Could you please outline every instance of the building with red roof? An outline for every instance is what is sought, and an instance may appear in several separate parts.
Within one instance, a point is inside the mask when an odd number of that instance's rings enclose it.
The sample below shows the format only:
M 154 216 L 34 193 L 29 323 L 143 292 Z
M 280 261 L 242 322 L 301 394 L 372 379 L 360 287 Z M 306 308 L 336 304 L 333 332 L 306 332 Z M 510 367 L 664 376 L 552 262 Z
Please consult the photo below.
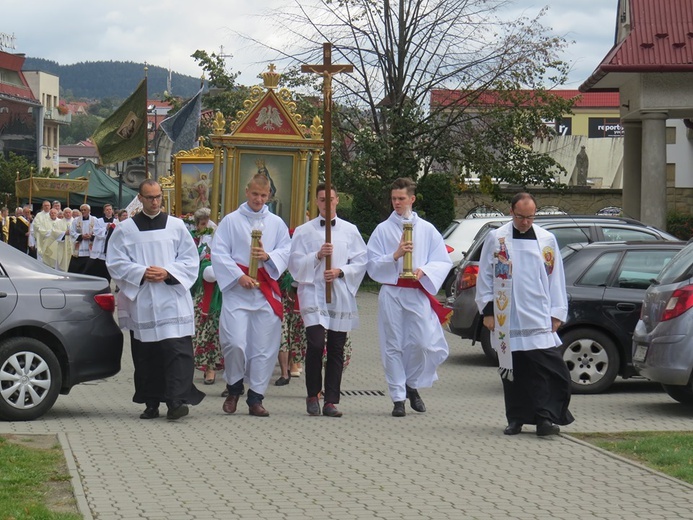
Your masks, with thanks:
M 618 4 L 614 46 L 580 88 L 583 93 L 619 93 L 620 116 L 624 130 L 623 211 L 659 228 L 665 228 L 667 212 L 672 209 L 691 213 L 690 201 L 693 196 L 693 147 L 691 134 L 693 111 L 693 6 L 693 0 L 619 0 Z M 690 191 L 684 198 L 685 204 L 672 206 L 668 191 L 675 193 L 678 188 Z

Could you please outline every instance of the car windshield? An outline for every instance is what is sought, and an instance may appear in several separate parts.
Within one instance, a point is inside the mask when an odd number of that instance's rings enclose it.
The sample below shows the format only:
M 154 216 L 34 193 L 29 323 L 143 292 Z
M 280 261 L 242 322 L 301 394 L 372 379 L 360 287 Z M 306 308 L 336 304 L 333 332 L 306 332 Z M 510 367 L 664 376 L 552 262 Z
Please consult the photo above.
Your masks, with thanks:
M 661 284 L 666 284 L 677 283 L 693 276 L 693 243 L 690 243 L 673 258 L 662 270 L 656 278 L 657 282 Z

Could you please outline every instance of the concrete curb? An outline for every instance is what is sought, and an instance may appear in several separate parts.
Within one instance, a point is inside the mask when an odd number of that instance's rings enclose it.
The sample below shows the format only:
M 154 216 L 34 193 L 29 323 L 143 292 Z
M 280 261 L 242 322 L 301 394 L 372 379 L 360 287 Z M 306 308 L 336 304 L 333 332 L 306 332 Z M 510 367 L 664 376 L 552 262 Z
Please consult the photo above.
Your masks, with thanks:
M 74 496 L 76 501 L 77 507 L 84 520 L 93 520 L 93 516 L 89 507 L 73 453 L 68 439 L 65 433 L 59 432 L 57 436 L 62 449 L 68 470 L 71 477 L 71 482 Z

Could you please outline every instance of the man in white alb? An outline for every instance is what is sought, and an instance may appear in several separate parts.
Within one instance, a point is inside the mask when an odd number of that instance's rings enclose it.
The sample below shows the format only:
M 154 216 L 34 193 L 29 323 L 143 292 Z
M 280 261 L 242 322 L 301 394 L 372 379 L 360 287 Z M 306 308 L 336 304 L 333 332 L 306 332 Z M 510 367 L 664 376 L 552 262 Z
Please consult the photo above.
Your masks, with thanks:
M 69 265 L 69 272 L 82 274 L 84 273 L 89 260 L 94 238 L 94 231 L 96 227 L 97 218 L 90 214 L 91 209 L 88 204 L 82 204 L 80 207 L 81 216 L 73 219 L 70 233 L 74 243 L 74 249 L 72 258 Z
M 378 315 L 381 355 L 390 396 L 394 404 L 392 415 L 396 417 L 405 417 L 405 398 L 409 398 L 412 409 L 424 413 L 426 409 L 417 389 L 430 387 L 438 379 L 436 369 L 448 357 L 448 347 L 441 324 L 447 320 L 449 314 L 436 299 L 436 295 L 452 266 L 441 235 L 432 224 L 420 218 L 411 208 L 416 199 L 414 181 L 408 178 L 400 178 L 393 182 L 391 189 L 391 200 L 394 210 L 388 219 L 378 225 L 368 241 L 368 274 L 373 280 L 383 284 L 380 290 Z M 412 253 L 412 268 L 416 278 L 412 280 L 401 278 L 405 253 Z M 405 241 L 403 233 L 404 222 L 413 223 L 413 240 Z
M 356 226 L 337 217 L 335 211 L 340 199 L 333 188 L 329 198 L 324 184 L 319 184 L 316 189 L 316 198 L 320 216 L 296 228 L 293 236 L 289 264 L 289 272 L 298 284 L 298 296 L 302 317 L 306 328 L 307 348 L 305 362 L 305 372 L 307 395 L 307 411 L 310 416 L 321 415 L 318 396 L 323 388 L 322 367 L 323 350 L 327 350 L 324 381 L 324 398 L 323 415 L 337 418 L 343 414 L 334 406 L 339 403 L 344 356 L 344 347 L 348 332 L 358 327 L 359 321 L 355 296 L 366 270 L 367 257 L 366 246 Z M 331 243 L 325 243 L 326 208 L 330 203 L 331 233 Z M 326 303 L 326 282 L 331 282 L 331 303 Z M 331 269 L 326 269 L 325 258 L 331 255 Z
M 219 333 L 225 368 L 224 375 L 229 393 L 222 407 L 225 413 L 231 414 L 236 411 L 238 401 L 244 390 L 244 379 L 248 384 L 247 404 L 250 416 L 267 417 L 270 413 L 263 407 L 264 394 L 270 381 L 280 345 L 281 325 L 283 312 L 280 291 L 277 281 L 286 268 L 291 244 L 287 226 L 281 218 L 271 213 L 266 205 L 270 194 L 269 180 L 263 174 L 255 174 L 246 187 L 246 201 L 235 211 L 225 216 L 218 226 L 213 239 L 211 251 L 211 260 L 218 284 L 223 296 Z M 247 274 L 251 255 L 259 264 L 257 279 L 252 278 Z M 251 247 L 251 234 L 252 230 L 262 230 L 262 236 L 258 247 Z
M 51 202 L 45 199 L 42 204 L 42 209 L 34 218 L 32 222 L 33 226 L 32 234 L 35 239 L 37 259 L 41 261 L 42 257 L 45 237 L 52 225 L 50 215 L 49 213 L 51 209 Z

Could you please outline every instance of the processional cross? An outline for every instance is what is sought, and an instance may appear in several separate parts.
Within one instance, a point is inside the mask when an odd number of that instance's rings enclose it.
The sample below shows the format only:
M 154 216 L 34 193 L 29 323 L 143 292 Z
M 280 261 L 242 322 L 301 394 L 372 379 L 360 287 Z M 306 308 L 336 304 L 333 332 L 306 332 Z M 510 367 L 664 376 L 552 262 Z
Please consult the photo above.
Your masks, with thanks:
M 326 41 L 323 45 L 323 63 L 318 65 L 301 65 L 301 71 L 305 73 L 317 73 L 323 75 L 323 87 L 324 115 L 323 120 L 325 167 L 325 194 L 327 202 L 325 212 L 325 243 L 331 243 L 331 221 L 332 217 L 331 198 L 332 187 L 331 182 L 331 158 L 332 136 L 332 75 L 340 73 L 349 73 L 353 71 L 353 66 L 332 64 L 332 44 Z M 326 285 L 326 302 L 331 304 L 331 284 L 329 281 Z M 326 269 L 331 269 L 331 256 L 326 256 Z

